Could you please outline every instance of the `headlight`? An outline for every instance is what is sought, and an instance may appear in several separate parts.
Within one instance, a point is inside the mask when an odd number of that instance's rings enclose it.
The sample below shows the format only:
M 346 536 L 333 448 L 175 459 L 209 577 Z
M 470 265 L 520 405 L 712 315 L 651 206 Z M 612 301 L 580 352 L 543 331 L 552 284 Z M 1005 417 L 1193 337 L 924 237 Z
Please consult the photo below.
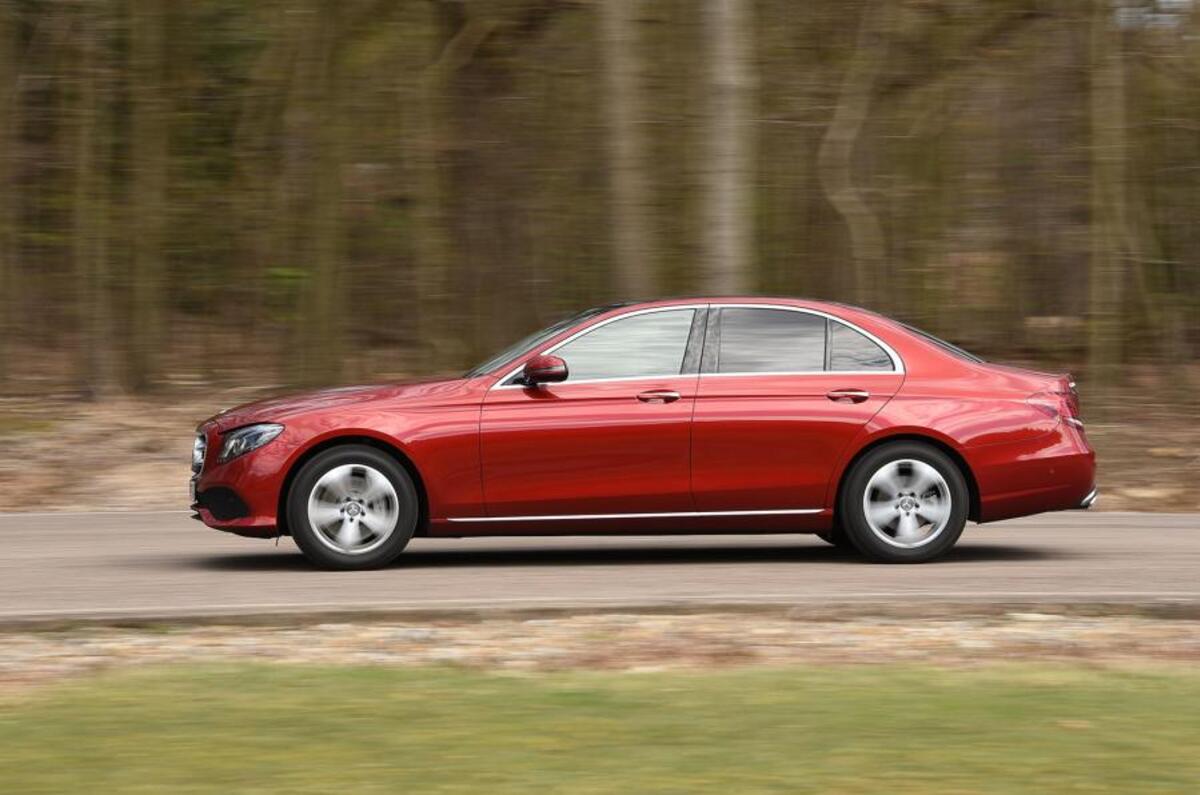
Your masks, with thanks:
M 278 436 L 284 429 L 283 425 L 266 423 L 242 427 L 224 434 L 224 439 L 219 459 L 223 463 L 263 446 Z
M 206 435 L 202 432 L 197 434 L 194 442 L 192 454 L 191 469 L 194 474 L 200 473 L 203 468 L 206 455 Z

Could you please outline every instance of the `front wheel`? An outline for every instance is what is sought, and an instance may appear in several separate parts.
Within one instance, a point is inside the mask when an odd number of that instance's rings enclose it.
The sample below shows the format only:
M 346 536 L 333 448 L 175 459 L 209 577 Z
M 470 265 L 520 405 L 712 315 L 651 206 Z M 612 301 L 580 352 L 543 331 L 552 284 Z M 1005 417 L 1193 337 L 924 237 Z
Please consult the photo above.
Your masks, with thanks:
M 296 544 L 311 561 L 326 569 L 366 569 L 387 565 L 399 555 L 413 535 L 419 518 L 419 500 L 413 480 L 396 460 L 382 451 L 363 445 L 346 445 L 324 451 L 305 464 L 293 481 L 287 500 L 288 524 Z
M 839 510 L 848 538 L 868 558 L 882 562 L 926 562 L 943 555 L 956 543 L 964 528 L 968 512 L 969 494 L 964 475 L 952 459 L 939 449 L 919 442 L 898 442 L 884 445 L 868 453 L 852 469 L 842 492 Z

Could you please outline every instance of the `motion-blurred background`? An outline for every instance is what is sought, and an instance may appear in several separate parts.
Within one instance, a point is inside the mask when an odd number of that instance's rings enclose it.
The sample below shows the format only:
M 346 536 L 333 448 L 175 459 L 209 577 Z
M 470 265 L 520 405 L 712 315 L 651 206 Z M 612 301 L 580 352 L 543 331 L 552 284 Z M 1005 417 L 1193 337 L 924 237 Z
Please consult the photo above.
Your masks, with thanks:
M 44 430 L 65 412 L 97 412 L 75 400 L 147 400 L 173 407 L 187 394 L 207 396 L 180 426 L 261 389 L 381 379 L 464 368 L 511 340 L 570 311 L 610 300 L 692 293 L 774 293 L 843 300 L 897 316 L 984 355 L 1078 374 L 1101 455 L 1172 436 L 1138 457 L 1153 470 L 1140 498 L 1110 490 L 1110 500 L 1178 506 L 1197 502 L 1179 419 L 1196 416 L 1200 315 L 1200 11 L 1188 0 L 327 0 L 0 0 L 0 395 L 0 436 Z M 0 505 L 17 481 L 23 474 L 0 467 Z M 70 401 L 50 417 L 38 406 L 49 397 Z
M 1200 703 L 1197 515 L 1200 494 L 1200 0 L 0 0 L 0 792 L 691 792 L 1197 792 Z M 204 416 L 273 391 L 463 370 L 532 329 L 604 301 L 706 293 L 773 293 L 845 301 L 893 315 L 991 358 L 1076 375 L 1099 464 L 1100 507 L 1138 514 L 1058 514 L 973 532 L 943 566 L 874 568 L 816 539 L 599 539 L 532 542 L 423 540 L 392 569 L 350 575 L 313 571 L 294 550 L 210 532 L 184 516 L 193 428 Z M 361 603 L 362 614 L 322 611 Z

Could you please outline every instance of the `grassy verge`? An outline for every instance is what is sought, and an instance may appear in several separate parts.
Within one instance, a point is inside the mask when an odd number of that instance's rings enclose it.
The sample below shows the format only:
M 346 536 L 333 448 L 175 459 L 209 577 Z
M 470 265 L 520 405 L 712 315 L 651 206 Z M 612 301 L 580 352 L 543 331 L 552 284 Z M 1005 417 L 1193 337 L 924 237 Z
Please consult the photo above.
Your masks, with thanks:
M 734 669 L 705 673 L 574 673 L 521 677 L 441 670 L 247 665 L 215 668 L 170 668 L 109 674 L 0 704 L 0 790 L 7 792 L 394 792 L 786 792 L 809 791 L 868 792 L 1194 791 L 1200 772 L 1200 672 L 1177 669 L 1112 670 L 1035 666 L 958 670 L 861 666 L 843 668 Z

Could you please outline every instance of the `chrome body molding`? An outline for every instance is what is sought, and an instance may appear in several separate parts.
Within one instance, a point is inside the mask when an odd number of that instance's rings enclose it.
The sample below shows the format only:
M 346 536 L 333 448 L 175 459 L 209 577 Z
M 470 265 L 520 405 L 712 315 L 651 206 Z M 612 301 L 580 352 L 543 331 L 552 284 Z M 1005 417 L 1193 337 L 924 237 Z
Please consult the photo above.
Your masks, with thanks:
M 604 520 L 679 518 L 687 518 L 691 519 L 721 517 L 807 515 L 822 513 L 822 509 L 780 509 L 778 510 L 754 510 L 732 511 L 640 513 L 598 514 L 552 515 L 509 516 L 485 517 L 448 517 L 447 522 L 462 523 L 526 522 L 535 521 Z

